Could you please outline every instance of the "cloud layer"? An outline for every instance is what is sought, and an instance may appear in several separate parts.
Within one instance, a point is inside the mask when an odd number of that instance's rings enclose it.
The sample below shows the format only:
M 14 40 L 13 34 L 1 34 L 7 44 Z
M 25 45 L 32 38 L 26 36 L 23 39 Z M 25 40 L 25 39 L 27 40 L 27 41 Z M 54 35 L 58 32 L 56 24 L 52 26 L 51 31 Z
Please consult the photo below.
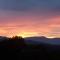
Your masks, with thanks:
M 54 10 L 59 11 L 60 9 L 60 0 L 0 0 L 0 9 L 13 10 L 20 11 L 24 11 L 34 9 L 38 9 L 43 10 L 41 9 L 50 10 Z
M 0 0 L 0 35 L 11 36 L 15 35 L 30 36 L 34 36 L 32 35 L 36 36 L 35 35 L 41 36 L 41 35 L 49 37 L 60 37 L 60 0 Z

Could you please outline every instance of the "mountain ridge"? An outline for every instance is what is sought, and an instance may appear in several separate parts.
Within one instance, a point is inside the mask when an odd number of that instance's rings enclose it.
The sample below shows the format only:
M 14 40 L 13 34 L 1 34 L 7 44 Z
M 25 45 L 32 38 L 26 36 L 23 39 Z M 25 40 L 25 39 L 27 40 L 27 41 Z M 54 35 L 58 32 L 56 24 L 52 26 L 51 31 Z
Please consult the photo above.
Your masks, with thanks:
M 41 43 L 45 43 L 52 44 L 56 44 L 60 45 L 60 38 L 47 38 L 43 36 L 41 37 L 29 37 L 25 38 L 25 40 L 27 43 L 31 42 L 29 43 L 34 43 L 34 42 L 38 44 Z

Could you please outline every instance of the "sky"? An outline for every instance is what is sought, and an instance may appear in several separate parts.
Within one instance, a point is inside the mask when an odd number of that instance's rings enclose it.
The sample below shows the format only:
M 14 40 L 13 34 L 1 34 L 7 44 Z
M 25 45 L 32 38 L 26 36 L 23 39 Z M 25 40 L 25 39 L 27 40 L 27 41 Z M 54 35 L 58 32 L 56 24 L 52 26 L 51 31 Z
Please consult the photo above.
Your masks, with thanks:
M 39 36 L 54 37 L 60 37 L 60 0 L 0 0 L 0 35 L 2 36 L 6 36 L 10 37 L 15 36 L 15 35 L 24 37 L 35 36 Z

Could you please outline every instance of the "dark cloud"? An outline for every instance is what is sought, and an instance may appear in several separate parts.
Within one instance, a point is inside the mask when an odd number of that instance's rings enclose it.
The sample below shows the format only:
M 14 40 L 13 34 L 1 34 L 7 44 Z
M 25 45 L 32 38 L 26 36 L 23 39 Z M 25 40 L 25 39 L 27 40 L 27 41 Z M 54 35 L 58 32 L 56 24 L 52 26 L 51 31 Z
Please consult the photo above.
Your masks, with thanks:
M 24 11 L 34 9 L 38 9 L 43 10 L 41 9 L 45 10 L 43 9 L 48 10 L 52 10 L 60 6 L 60 0 L 0 0 L 0 9 L 13 10 L 19 11 L 17 10 L 21 11 Z

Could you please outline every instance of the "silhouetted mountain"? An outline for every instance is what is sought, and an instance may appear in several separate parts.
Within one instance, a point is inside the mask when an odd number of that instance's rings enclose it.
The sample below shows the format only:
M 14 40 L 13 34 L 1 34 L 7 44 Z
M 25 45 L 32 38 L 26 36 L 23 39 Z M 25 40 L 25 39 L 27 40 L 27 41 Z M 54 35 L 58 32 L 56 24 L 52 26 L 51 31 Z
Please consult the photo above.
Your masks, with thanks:
M 9 37 L 0 36 L 0 41 L 7 40 L 8 38 Z
M 47 42 L 48 38 L 41 36 L 43 37 L 29 37 L 25 38 L 25 42 L 28 43 L 36 44 L 45 43 L 45 39 Z
M 0 40 L 0 56 L 1 54 L 0 59 L 7 59 L 10 60 L 8 59 L 12 60 L 10 59 L 21 60 L 28 60 L 26 59 L 30 60 L 28 59 L 32 60 L 36 59 L 34 60 L 44 60 L 42 59 L 46 60 L 44 59 L 48 60 L 51 59 L 49 60 L 53 59 L 57 59 L 58 60 L 60 57 L 60 43 L 59 45 L 60 41 L 60 38 L 54 38 L 50 39 L 43 36 L 41 37 L 32 37 L 24 38 L 16 36 L 11 38 L 3 37 L 1 35 Z M 2 57 L 3 57 L 4 58 L 2 58 Z
M 25 42 L 27 43 L 34 44 L 42 44 L 40 43 L 51 44 L 60 45 L 60 38 L 47 38 L 43 36 L 41 37 L 29 37 L 25 38 Z

